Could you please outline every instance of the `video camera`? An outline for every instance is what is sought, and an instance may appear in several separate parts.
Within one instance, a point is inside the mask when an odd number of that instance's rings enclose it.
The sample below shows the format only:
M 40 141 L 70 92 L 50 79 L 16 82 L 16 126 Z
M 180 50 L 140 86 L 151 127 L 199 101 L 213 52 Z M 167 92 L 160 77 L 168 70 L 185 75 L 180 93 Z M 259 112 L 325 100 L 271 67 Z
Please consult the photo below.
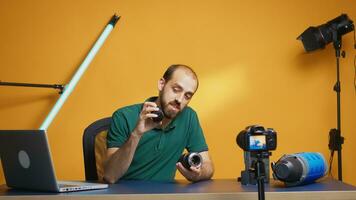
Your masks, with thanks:
M 251 184 L 256 185 L 258 176 L 263 177 L 263 182 L 268 183 L 269 181 L 269 168 L 270 170 L 269 161 L 269 157 L 271 154 L 270 150 L 275 150 L 277 146 L 277 136 L 275 131 L 271 128 L 266 129 L 262 126 L 258 125 L 252 125 L 247 127 L 243 130 L 237 135 L 236 142 L 240 148 L 244 150 L 244 154 L 245 170 L 241 171 L 241 176 L 237 179 L 244 185 Z M 264 166 L 260 166 L 260 170 L 257 169 L 257 163 Z M 257 174 L 257 170 L 260 173 L 261 174 Z

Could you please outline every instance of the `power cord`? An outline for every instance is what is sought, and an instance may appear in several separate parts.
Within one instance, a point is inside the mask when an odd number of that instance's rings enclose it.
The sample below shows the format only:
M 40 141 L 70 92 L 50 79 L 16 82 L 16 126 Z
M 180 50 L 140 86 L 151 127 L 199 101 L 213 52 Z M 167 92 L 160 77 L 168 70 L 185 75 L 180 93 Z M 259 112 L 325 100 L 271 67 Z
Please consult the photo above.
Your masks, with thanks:
M 354 57 L 354 84 L 355 94 L 356 92 L 356 54 Z M 355 28 L 353 32 L 354 32 L 354 49 L 356 49 L 356 37 Z
M 328 172 L 329 176 L 331 176 L 333 179 L 332 170 L 332 166 L 334 155 L 334 150 L 329 151 L 331 152 L 331 155 L 329 161 L 329 174 Z
M 356 54 L 354 57 L 354 84 L 355 94 L 356 92 Z

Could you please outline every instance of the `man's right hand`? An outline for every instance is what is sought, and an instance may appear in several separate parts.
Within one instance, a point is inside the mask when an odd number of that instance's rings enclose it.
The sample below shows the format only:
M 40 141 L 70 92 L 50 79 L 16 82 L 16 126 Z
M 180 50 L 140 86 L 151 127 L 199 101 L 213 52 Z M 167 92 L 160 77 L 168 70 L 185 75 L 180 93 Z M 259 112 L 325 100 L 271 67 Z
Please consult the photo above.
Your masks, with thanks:
M 141 136 L 146 132 L 162 124 L 162 122 L 155 122 L 151 119 L 154 117 L 157 117 L 157 114 L 150 113 L 153 111 L 158 111 L 159 109 L 156 104 L 157 103 L 151 102 L 145 102 L 139 116 L 139 119 L 137 123 L 136 127 L 133 132 L 134 133 L 138 135 L 136 136 Z

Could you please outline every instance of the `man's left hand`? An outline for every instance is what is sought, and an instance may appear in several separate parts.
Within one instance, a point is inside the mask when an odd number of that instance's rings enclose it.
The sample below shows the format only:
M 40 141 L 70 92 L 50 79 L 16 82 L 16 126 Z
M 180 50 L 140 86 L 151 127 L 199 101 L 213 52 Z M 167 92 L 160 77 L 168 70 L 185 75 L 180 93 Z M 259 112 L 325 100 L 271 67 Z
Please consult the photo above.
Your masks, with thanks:
M 177 162 L 176 165 L 176 166 L 179 171 L 184 177 L 190 181 L 195 182 L 200 180 L 200 178 L 202 171 L 200 167 L 197 167 L 191 166 L 190 169 L 186 169 L 182 164 L 181 162 Z

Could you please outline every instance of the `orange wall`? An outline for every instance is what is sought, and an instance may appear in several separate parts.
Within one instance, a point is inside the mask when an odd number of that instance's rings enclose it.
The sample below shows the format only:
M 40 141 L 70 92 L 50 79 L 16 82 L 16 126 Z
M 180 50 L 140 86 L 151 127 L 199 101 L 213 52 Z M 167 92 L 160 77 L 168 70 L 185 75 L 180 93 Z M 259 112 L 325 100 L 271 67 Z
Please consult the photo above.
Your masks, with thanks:
M 332 89 L 336 76 L 334 51 L 331 44 L 324 50 L 306 54 L 296 37 L 310 25 L 319 25 L 345 12 L 356 21 L 356 2 L 344 0 L 254 1 L 223 0 L 169 1 L 161 0 L 149 1 L 127 0 L 57 0 L 53 1 L 41 0 L 28 1 L 12 0 L 0 0 L 0 81 L 50 83 L 67 83 L 111 16 L 116 12 L 123 16 L 49 128 L 48 134 L 57 175 L 61 179 L 84 179 L 81 137 L 84 128 L 96 119 L 111 115 L 114 110 L 125 105 L 141 102 L 150 96 L 157 94 L 156 83 L 167 66 L 173 63 L 183 63 L 193 66 L 200 78 L 200 88 L 190 104 L 199 114 L 216 168 L 214 178 L 236 178 L 243 168 L 242 152 L 235 143 L 236 134 L 246 126 L 257 123 L 277 129 L 278 135 L 278 148 L 270 159 L 276 161 L 282 154 L 306 151 L 322 152 L 328 160 L 328 130 L 336 126 L 336 96 Z M 58 94 L 54 90 L 0 87 L 0 129 L 35 129 L 39 127 L 58 98 Z M 356 137 L 355 130 L 356 93 L 353 84 L 354 73 L 353 64 L 353 34 L 343 36 L 343 46 L 348 56 L 341 60 L 342 102 L 342 133 L 346 140 L 343 147 L 344 181 L 356 185 L 356 175 L 351 168 L 356 165 L 355 150 Z M 5 182 L 1 171 L 0 182 Z M 333 173 L 336 177 L 335 167 Z

